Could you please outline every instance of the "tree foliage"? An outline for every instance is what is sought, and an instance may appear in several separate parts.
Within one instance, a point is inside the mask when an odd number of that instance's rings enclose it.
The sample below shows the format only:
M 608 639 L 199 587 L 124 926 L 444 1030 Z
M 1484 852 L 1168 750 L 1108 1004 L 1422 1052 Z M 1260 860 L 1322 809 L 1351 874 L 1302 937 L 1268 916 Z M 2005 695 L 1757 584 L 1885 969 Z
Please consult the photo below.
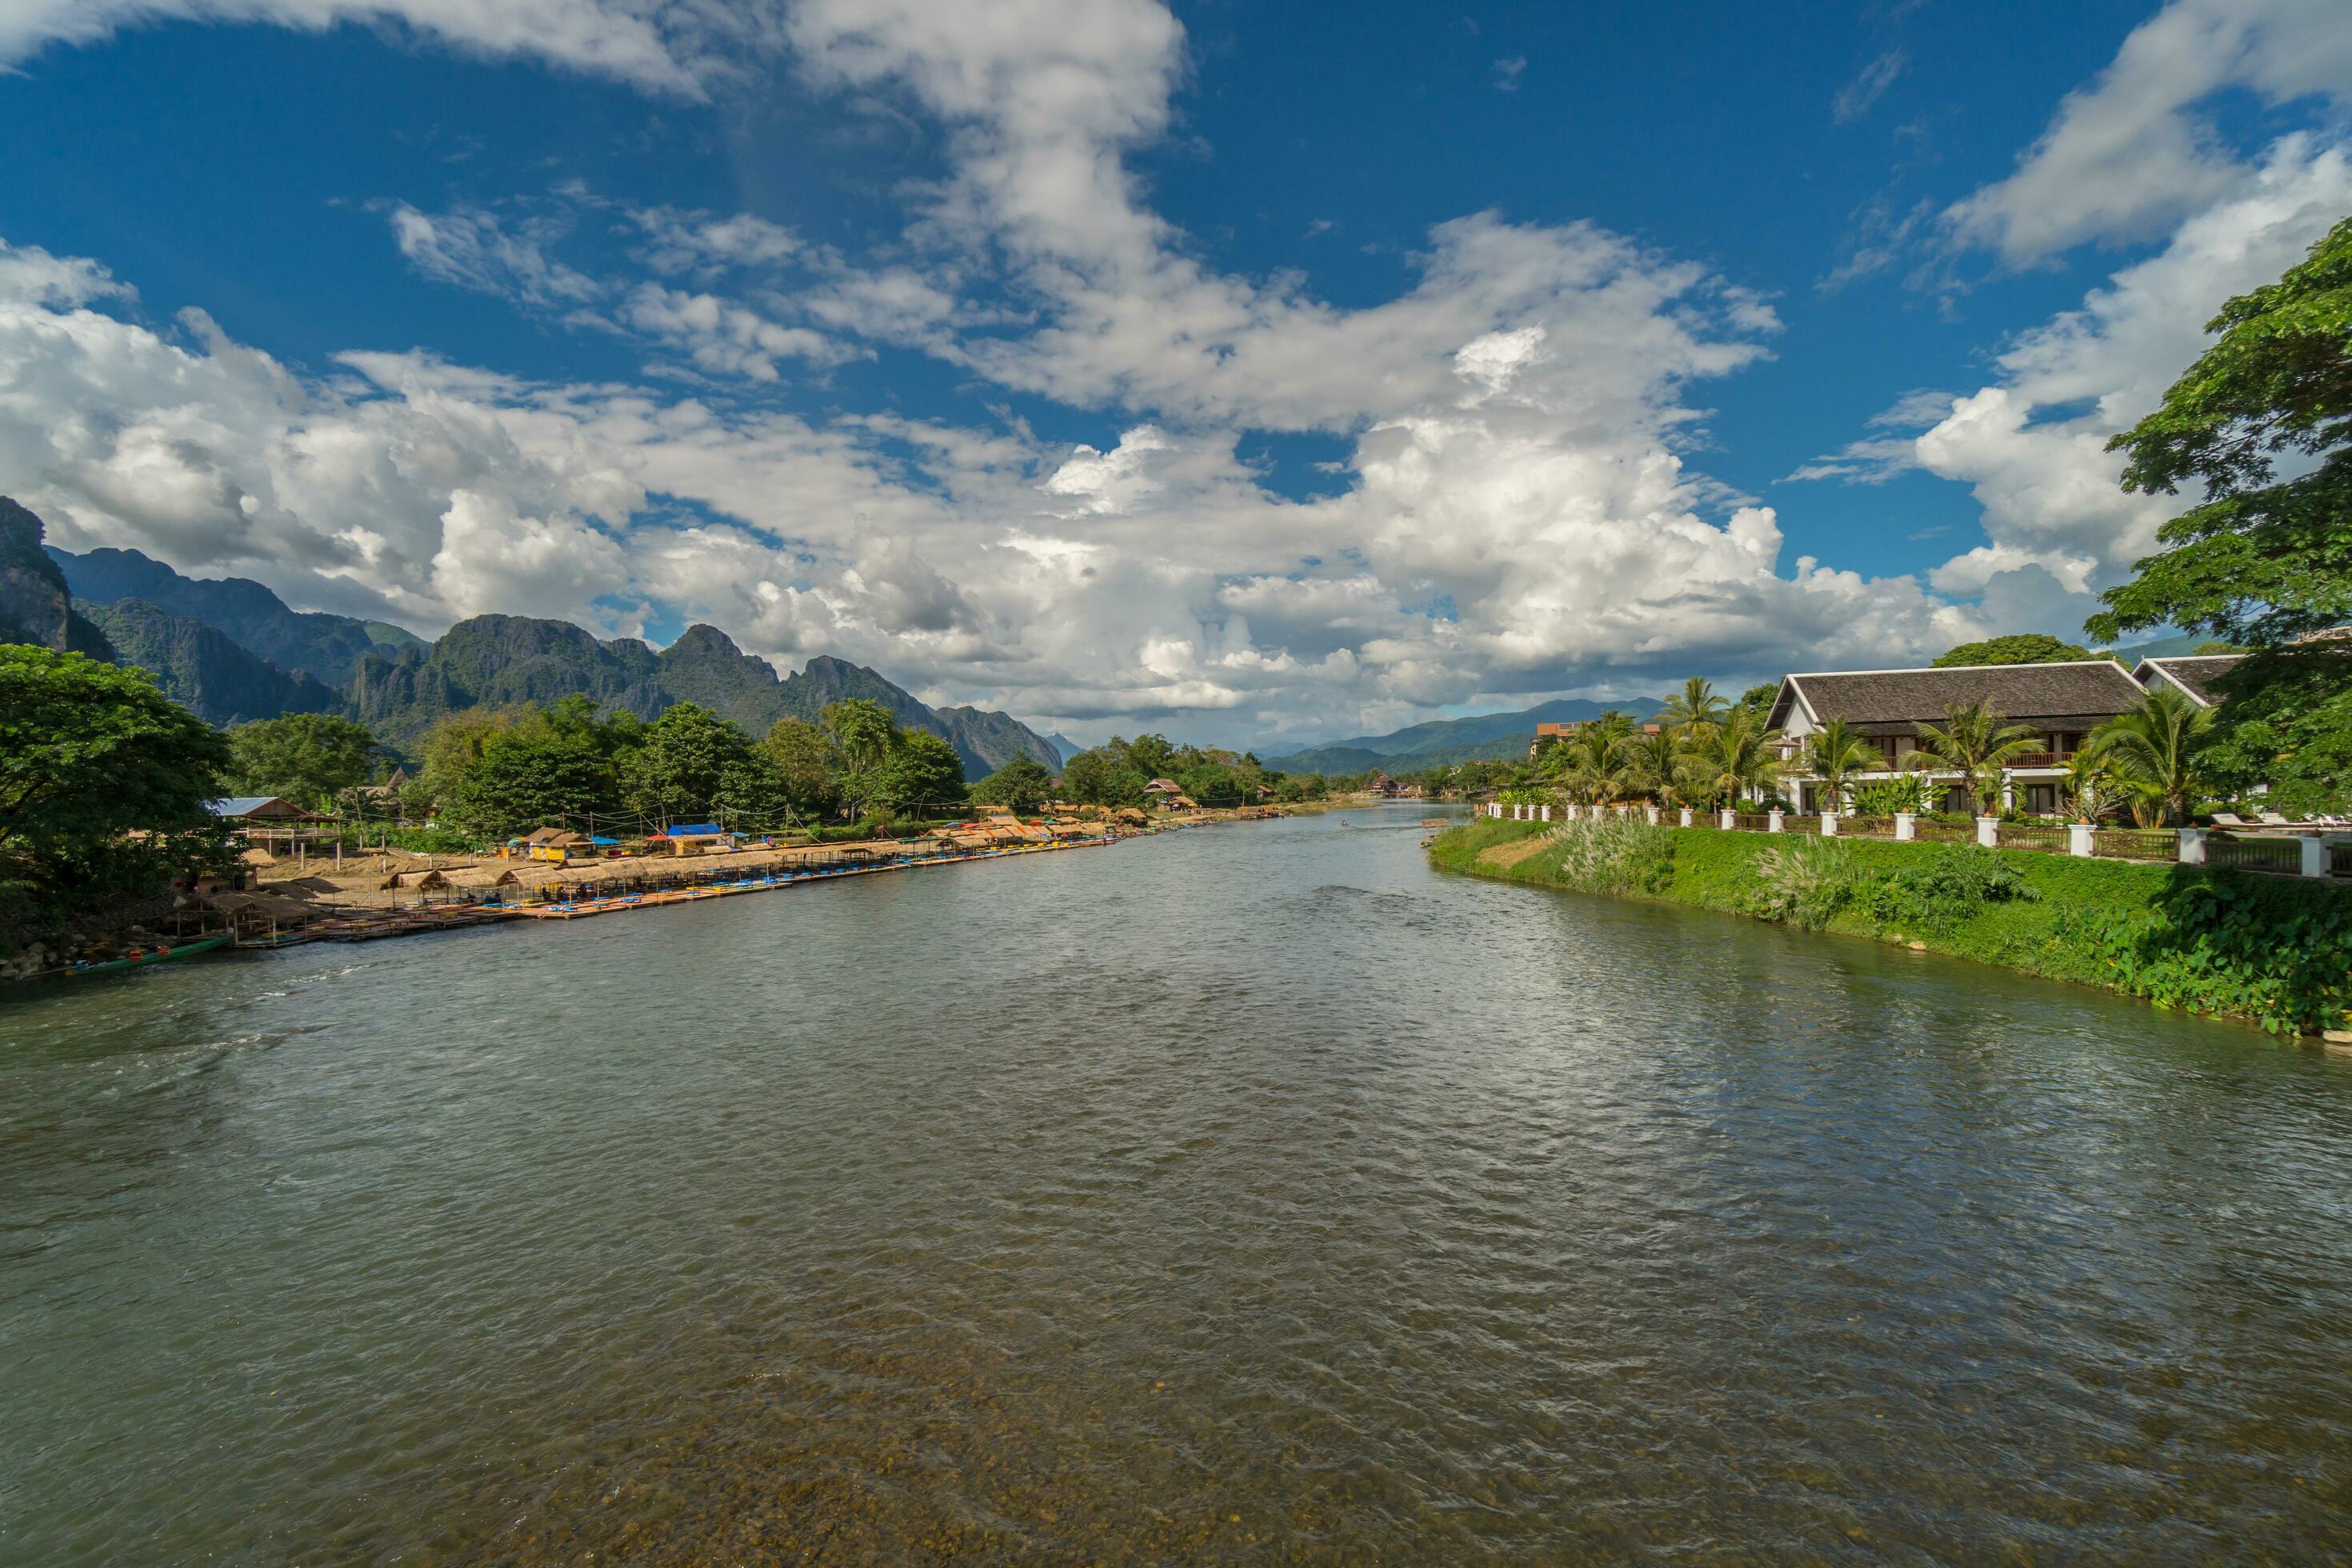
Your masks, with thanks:
M 2095 657 L 2090 650 L 2043 633 L 2031 633 L 2001 637 L 1957 646 L 1932 661 L 1935 668 L 1979 667 L 1993 665 L 2050 663 L 2086 660 Z
M 336 715 L 296 714 L 252 721 L 236 726 L 227 733 L 232 755 L 226 773 L 230 787 L 245 795 L 282 796 L 309 809 L 318 809 L 344 790 L 369 781 L 377 743 L 367 727 Z
M 144 672 L 30 646 L 0 646 L 0 880 L 15 885 L 16 901 L 41 921 L 100 895 L 148 891 L 168 876 L 225 861 L 225 830 L 205 809 L 230 760 L 223 737 L 164 696 Z
M 2128 490 L 2172 494 L 2193 486 L 2203 499 L 2158 530 L 2163 551 L 2135 563 L 2136 578 L 2104 594 L 2106 609 L 2087 624 L 2095 637 L 2167 623 L 2204 630 L 2256 652 L 2215 683 L 2224 700 L 2204 744 L 2213 773 L 2240 787 L 2272 782 L 2282 803 L 2304 809 L 2340 806 L 2352 795 L 2352 647 L 2335 639 L 2299 640 L 2352 621 L 2352 218 L 2339 224 L 2277 282 L 2229 300 L 2206 329 L 2219 337 L 2171 386 L 2158 408 L 2109 444 L 2129 455 L 2122 480 Z

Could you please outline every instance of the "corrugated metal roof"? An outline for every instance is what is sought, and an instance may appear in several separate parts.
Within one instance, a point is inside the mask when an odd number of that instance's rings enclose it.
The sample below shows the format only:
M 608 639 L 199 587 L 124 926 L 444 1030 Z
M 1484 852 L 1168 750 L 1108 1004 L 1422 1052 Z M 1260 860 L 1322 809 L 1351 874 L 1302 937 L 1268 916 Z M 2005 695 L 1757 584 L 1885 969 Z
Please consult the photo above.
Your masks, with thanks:
M 282 797 L 268 796 L 251 797 L 226 797 L 206 801 L 205 809 L 211 815 L 220 817 L 243 817 L 270 805 L 284 805 L 294 810 Z

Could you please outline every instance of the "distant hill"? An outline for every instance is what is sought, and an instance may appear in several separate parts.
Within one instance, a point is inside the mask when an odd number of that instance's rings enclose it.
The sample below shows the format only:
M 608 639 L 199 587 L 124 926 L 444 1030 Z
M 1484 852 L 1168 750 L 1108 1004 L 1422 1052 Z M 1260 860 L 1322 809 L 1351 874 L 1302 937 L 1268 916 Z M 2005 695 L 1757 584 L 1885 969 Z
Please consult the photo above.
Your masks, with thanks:
M 1072 758 L 1089 749 L 1058 731 L 1046 737 L 1047 742 L 1059 753 L 1060 763 L 1066 763 Z
M 608 710 L 629 710 L 650 721 L 678 701 L 696 701 L 759 735 L 784 717 L 815 720 L 831 702 L 856 697 L 879 702 L 903 726 L 926 731 L 949 741 L 974 780 L 1024 753 L 1058 768 L 1051 745 L 1009 715 L 970 708 L 935 710 L 871 669 L 827 656 L 812 658 L 802 671 L 781 679 L 768 661 L 741 652 L 721 630 L 697 624 L 663 651 L 631 637 L 603 641 L 569 622 L 492 615 L 459 622 L 426 650 L 366 658 L 349 694 L 352 714 L 394 748 L 408 753 L 440 718 L 468 708 L 550 703 L 567 695 L 586 695 Z
M 1490 758 L 1526 759 L 1539 721 L 1573 721 L 1594 718 L 1612 708 L 1645 721 L 1662 706 L 1657 699 L 1633 699 L 1606 703 L 1579 699 L 1562 699 L 1525 710 L 1426 721 L 1381 736 L 1359 737 L 1264 759 L 1267 766 L 1287 772 L 1330 775 L 1379 770 L 1393 773 Z
M 103 605 L 136 599 L 166 614 L 215 626 L 245 649 L 289 673 L 303 672 L 330 686 L 342 688 L 356 673 L 360 660 L 372 651 L 425 647 L 425 640 L 391 624 L 322 613 L 294 611 L 266 585 L 246 578 L 195 579 L 133 550 L 103 548 L 79 554 L 49 546 L 46 552 L 63 574 L 74 597 Z
M 288 713 L 334 713 L 342 710 L 341 693 L 305 673 L 290 675 L 243 647 L 217 628 L 189 617 L 174 616 L 140 600 L 125 599 L 107 607 L 77 600 L 75 607 L 103 633 L 113 650 L 113 662 L 137 666 L 152 673 L 164 693 L 208 722 L 221 726 Z
M 2190 632 L 2114 650 L 2116 657 L 2131 666 L 2145 658 L 2187 657 L 2198 647 L 2218 639 L 2210 632 Z
M 569 622 L 488 614 L 459 623 L 433 643 L 390 624 L 291 608 L 266 585 L 246 579 L 194 579 L 135 550 L 100 549 L 77 554 L 45 545 L 40 518 L 0 496 L 0 639 L 70 649 L 148 669 L 168 694 L 210 721 L 223 724 L 290 712 L 340 712 L 366 723 L 389 748 L 412 756 L 425 732 L 445 716 L 468 708 L 545 704 L 575 693 L 651 720 L 678 701 L 693 700 L 760 734 L 784 716 L 815 720 L 827 703 L 853 697 L 879 701 L 901 725 L 938 734 L 955 748 L 969 778 L 978 779 L 1024 753 L 1058 772 L 1062 758 L 1055 746 L 1008 714 L 967 706 L 935 710 L 874 670 L 827 656 L 781 679 L 769 661 L 743 652 L 719 628 L 698 624 L 661 651 L 632 637 L 603 641 Z

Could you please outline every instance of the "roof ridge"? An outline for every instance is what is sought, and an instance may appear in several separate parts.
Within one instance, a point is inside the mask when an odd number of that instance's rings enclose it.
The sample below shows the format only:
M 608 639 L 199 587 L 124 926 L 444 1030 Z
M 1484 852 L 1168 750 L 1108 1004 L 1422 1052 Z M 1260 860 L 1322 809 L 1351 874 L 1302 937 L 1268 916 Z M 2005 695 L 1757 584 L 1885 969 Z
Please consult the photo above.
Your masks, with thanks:
M 2081 660 L 2022 662 L 1985 665 L 1906 667 L 1882 668 L 1791 672 L 1783 679 L 1810 679 L 1829 676 L 1881 675 L 1919 673 L 1957 673 L 1966 671 L 2034 669 L 2084 667 L 2103 665 L 2114 668 L 2129 679 L 2129 669 L 2115 658 L 2093 658 Z

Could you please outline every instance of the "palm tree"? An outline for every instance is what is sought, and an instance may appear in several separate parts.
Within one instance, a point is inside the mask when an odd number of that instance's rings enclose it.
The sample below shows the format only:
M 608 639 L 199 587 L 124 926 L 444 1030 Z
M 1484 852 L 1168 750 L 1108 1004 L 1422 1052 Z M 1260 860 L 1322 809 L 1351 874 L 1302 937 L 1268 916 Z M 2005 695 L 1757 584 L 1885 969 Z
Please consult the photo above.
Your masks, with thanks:
M 1687 754 L 1685 742 L 1676 731 L 1662 723 L 1656 731 L 1633 738 L 1627 742 L 1630 768 L 1634 786 L 1663 806 L 1679 806 L 1682 803 L 1682 770 Z
M 1877 747 L 1853 731 L 1844 719 L 1832 718 L 1806 738 L 1800 761 L 1801 768 L 1821 783 L 1832 811 L 1846 810 L 1848 779 L 1853 774 L 1882 767 L 1885 761 Z
M 1979 812 L 1999 805 L 2007 764 L 2021 753 L 2039 749 L 2040 734 L 2029 726 L 2005 723 L 2001 715 L 1985 701 L 1948 704 L 1945 724 L 1918 723 L 1919 749 L 1937 770 L 1958 773 L 1976 800 Z
M 1716 722 L 1702 725 L 1694 731 L 1683 774 L 1693 794 L 1708 802 L 1736 801 L 1740 795 L 1762 794 L 1776 783 L 1785 769 L 1778 749 L 1783 739 L 1780 731 L 1764 730 L 1760 720 L 1748 711 L 1734 709 Z
M 1579 729 L 1559 750 L 1559 775 L 1565 786 L 1580 799 L 1609 805 L 1622 795 L 1630 784 L 1633 724 L 1628 715 L 1612 709 Z
M 2196 754 L 2200 742 L 2213 723 L 2213 713 L 2168 686 L 2159 686 L 2150 690 L 2135 710 L 2109 720 L 2094 732 L 2093 742 L 2130 792 L 2147 805 L 2164 826 L 2185 824 L 2202 791 L 2203 773 Z
M 2082 821 L 2095 821 L 2124 789 L 2105 745 L 2094 737 L 2067 758 L 2062 793 Z
M 1669 698 L 1662 706 L 1656 717 L 1662 728 L 1689 736 L 1701 727 L 1717 722 L 1733 706 L 1729 700 L 1717 693 L 1711 682 L 1702 677 L 1694 676 L 1687 679 L 1682 691 Z

